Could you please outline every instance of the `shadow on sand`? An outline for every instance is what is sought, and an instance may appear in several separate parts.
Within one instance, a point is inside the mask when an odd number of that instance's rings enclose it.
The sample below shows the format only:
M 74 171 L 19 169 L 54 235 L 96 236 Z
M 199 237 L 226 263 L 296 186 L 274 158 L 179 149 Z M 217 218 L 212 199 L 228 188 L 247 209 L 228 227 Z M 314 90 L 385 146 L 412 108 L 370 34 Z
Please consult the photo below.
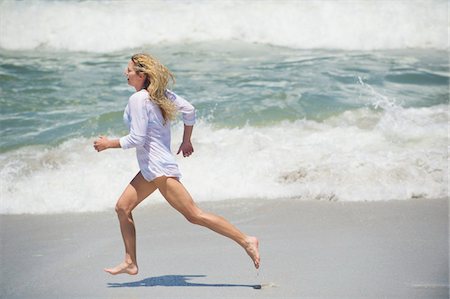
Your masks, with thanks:
M 199 277 L 206 277 L 206 275 L 163 275 L 165 276 L 150 277 L 139 281 L 122 283 L 108 283 L 108 288 L 134 287 L 152 287 L 156 286 L 177 287 L 175 286 L 182 287 L 247 287 L 255 289 L 261 289 L 261 285 L 232 284 L 217 284 L 199 283 L 189 282 L 191 279 Z

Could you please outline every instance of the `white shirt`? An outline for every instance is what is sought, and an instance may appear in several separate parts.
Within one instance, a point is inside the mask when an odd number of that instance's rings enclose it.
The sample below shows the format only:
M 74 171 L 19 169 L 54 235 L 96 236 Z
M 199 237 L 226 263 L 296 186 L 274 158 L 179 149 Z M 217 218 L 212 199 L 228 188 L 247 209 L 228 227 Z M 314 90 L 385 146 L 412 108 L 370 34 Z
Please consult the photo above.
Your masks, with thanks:
M 129 128 L 129 134 L 120 138 L 120 144 L 123 149 L 136 148 L 136 153 L 139 167 L 143 176 L 147 181 L 151 181 L 158 177 L 163 176 L 175 177 L 180 178 L 181 174 L 178 168 L 175 158 L 170 149 L 171 136 L 170 129 L 170 120 L 165 123 L 159 106 L 150 100 L 148 93 L 144 88 L 130 96 L 129 100 L 124 112 L 124 121 Z M 168 89 L 166 95 L 176 106 L 182 114 L 183 121 L 185 125 L 194 125 L 195 121 L 195 108 L 183 98 L 177 95 Z

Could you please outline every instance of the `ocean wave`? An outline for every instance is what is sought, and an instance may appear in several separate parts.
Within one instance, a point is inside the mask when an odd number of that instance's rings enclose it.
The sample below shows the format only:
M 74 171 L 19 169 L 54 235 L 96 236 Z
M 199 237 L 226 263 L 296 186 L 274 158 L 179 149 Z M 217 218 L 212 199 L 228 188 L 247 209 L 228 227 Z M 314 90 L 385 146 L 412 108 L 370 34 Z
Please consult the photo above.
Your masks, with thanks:
M 403 200 L 414 198 L 437 198 L 447 196 L 448 174 L 448 163 L 447 142 L 449 111 L 446 105 L 424 108 L 400 108 L 392 109 L 388 106 L 378 109 L 363 108 L 346 112 L 321 122 L 305 120 L 287 121 L 264 127 L 219 128 L 202 121 L 196 126 L 193 142 L 196 152 L 189 158 L 177 157 L 183 176 L 182 180 L 196 201 L 212 201 L 245 198 L 271 199 L 294 198 L 305 200 L 370 201 Z M 92 140 L 85 138 L 76 138 L 55 147 L 48 148 L 32 146 L 5 153 L 0 158 L 1 174 L 0 214 L 16 214 L 23 213 L 42 214 L 68 212 L 100 211 L 113 208 L 116 200 L 126 185 L 138 170 L 133 151 L 111 150 L 97 154 L 92 147 Z M 176 126 L 173 132 L 173 150 L 178 147 L 177 141 L 182 139 L 182 126 Z M 157 192 L 145 204 L 163 200 Z
M 200 42 L 218 40 L 235 40 L 252 43 L 259 43 L 303 49 L 313 48 L 362 50 L 383 49 L 424 48 L 448 49 L 448 2 L 444 0 L 424 1 L 223 1 L 168 1 L 164 0 L 144 1 L 29 1 L 1 1 L 0 6 L 0 17 L 1 23 L 0 48 L 11 50 L 31 50 L 35 49 L 98 52 L 109 52 L 164 43 Z

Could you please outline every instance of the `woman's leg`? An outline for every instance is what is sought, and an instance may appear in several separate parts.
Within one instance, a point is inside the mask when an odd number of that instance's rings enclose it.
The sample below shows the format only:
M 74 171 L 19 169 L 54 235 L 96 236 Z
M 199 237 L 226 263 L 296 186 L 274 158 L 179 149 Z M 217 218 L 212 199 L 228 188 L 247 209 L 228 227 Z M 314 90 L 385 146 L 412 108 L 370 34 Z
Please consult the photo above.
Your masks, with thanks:
M 120 197 L 116 205 L 116 211 L 119 219 L 121 232 L 125 247 L 125 259 L 122 263 L 113 268 L 106 268 L 105 271 L 113 275 L 123 273 L 134 275 L 138 273 L 137 259 L 136 254 L 136 235 L 134 223 L 132 215 L 132 211 L 136 206 L 157 189 L 156 185 L 153 182 L 149 182 L 145 180 L 140 172 L 139 172 L 125 189 L 123 193 Z
M 244 248 L 253 261 L 256 268 L 259 268 L 260 260 L 258 248 L 258 241 L 256 237 L 248 236 L 244 234 L 222 217 L 209 213 L 204 212 L 196 205 L 188 192 L 184 187 L 176 178 L 160 177 L 153 181 L 161 193 L 169 203 L 169 204 L 186 217 L 186 219 L 192 223 L 204 226 L 210 229 L 235 241 Z

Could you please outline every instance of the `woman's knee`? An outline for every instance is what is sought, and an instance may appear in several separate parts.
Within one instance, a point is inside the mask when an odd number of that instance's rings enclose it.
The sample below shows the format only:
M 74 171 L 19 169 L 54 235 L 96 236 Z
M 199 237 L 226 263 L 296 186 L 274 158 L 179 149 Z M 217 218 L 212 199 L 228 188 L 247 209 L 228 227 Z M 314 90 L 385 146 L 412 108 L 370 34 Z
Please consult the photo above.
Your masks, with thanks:
M 204 225 L 205 221 L 204 212 L 199 209 L 195 209 L 195 210 L 187 212 L 184 215 L 185 217 L 190 223 L 198 225 Z
M 119 200 L 116 205 L 115 208 L 115 210 L 118 216 L 121 217 L 121 216 L 128 217 L 131 215 L 131 211 L 132 211 L 129 207 L 129 206 L 124 204 Z

